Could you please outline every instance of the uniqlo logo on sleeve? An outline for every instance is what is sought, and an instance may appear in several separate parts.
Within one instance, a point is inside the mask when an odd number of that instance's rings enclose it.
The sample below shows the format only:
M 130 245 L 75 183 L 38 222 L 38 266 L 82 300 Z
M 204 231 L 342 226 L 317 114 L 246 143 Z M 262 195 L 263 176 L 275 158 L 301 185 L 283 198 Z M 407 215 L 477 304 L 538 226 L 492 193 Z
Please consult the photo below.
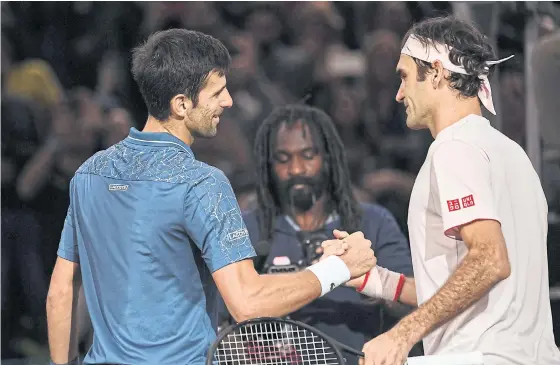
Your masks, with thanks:
M 468 196 L 462 198 L 462 204 L 464 208 L 467 208 L 475 205 L 474 199 L 472 194 Z
M 447 200 L 448 208 L 450 212 L 453 211 L 460 210 L 461 208 L 459 201 L 459 199 L 455 199 L 453 200 Z

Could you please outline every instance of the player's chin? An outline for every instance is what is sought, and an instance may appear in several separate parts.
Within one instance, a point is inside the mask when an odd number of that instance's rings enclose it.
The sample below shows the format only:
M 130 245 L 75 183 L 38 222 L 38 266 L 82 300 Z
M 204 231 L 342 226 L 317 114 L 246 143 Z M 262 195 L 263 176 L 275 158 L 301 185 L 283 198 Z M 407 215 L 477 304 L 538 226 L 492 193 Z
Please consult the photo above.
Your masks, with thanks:
M 423 125 L 413 118 L 409 116 L 408 116 L 406 120 L 406 124 L 408 128 L 415 130 L 423 129 L 424 128 Z
M 217 134 L 217 126 L 208 126 L 203 129 L 198 129 L 198 130 L 194 132 L 195 137 L 204 138 L 211 138 L 216 136 Z
M 217 134 L 217 129 L 218 128 L 214 127 L 210 129 L 205 131 L 206 132 L 202 135 L 206 138 L 211 138 L 216 136 Z

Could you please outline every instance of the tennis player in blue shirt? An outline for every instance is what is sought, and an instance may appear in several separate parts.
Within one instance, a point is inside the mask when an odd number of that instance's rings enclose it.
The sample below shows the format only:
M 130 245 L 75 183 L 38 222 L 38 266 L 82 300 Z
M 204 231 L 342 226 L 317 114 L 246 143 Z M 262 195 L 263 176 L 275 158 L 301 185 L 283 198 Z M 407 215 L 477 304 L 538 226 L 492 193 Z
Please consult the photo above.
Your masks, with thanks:
M 197 160 L 189 146 L 195 137 L 214 137 L 223 110 L 232 106 L 232 99 L 226 87 L 226 73 L 231 61 L 228 51 L 221 42 L 205 34 L 186 30 L 173 29 L 155 34 L 133 52 L 132 72 L 147 105 L 149 115 L 143 132 L 132 128 L 128 138 L 90 158 L 78 170 L 70 183 L 70 204 L 64 226 L 47 300 L 47 310 L 50 354 L 52 364 L 78 364 L 75 308 L 82 284 L 94 331 L 93 343 L 84 360 L 85 364 L 176 365 L 203 365 L 207 351 L 216 336 L 217 302 L 218 289 L 231 313 L 237 321 L 262 316 L 282 316 L 298 309 L 352 278 L 362 276 L 376 264 L 370 242 L 359 232 L 346 237 L 342 256 L 330 256 L 302 272 L 287 275 L 259 276 L 251 259 L 255 254 L 230 183 L 221 171 Z

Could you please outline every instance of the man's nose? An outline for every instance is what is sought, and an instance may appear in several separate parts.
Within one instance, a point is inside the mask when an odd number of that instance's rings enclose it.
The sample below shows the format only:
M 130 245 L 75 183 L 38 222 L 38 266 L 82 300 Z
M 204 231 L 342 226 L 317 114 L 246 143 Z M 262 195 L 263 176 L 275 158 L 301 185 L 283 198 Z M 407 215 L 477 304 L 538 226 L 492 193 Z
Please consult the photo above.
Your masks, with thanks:
M 221 104 L 219 105 L 223 108 L 228 108 L 232 107 L 233 104 L 233 100 L 228 90 L 226 88 L 225 92 L 225 96 Z
M 397 92 L 395 100 L 399 103 L 402 103 L 404 100 L 404 90 L 402 82 L 401 83 Z
M 296 176 L 303 175 L 305 171 L 305 167 L 302 161 L 299 157 L 293 157 L 291 160 L 289 167 L 289 174 L 292 176 Z

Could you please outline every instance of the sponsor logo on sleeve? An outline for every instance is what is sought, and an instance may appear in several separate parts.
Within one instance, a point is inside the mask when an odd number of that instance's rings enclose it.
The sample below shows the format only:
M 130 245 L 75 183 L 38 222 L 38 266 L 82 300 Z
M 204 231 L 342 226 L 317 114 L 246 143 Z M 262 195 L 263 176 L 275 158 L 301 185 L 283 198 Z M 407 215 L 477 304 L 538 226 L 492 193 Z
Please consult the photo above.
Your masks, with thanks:
M 456 199 L 452 200 L 447 200 L 447 202 L 448 208 L 450 212 L 458 210 L 462 209 L 461 208 L 459 201 L 459 199 Z
M 472 194 L 462 198 L 462 202 L 463 208 L 467 208 L 475 205 L 474 199 Z
M 239 229 L 239 230 L 229 233 L 227 236 L 228 241 L 232 241 L 240 239 L 248 236 L 248 230 L 246 229 Z

